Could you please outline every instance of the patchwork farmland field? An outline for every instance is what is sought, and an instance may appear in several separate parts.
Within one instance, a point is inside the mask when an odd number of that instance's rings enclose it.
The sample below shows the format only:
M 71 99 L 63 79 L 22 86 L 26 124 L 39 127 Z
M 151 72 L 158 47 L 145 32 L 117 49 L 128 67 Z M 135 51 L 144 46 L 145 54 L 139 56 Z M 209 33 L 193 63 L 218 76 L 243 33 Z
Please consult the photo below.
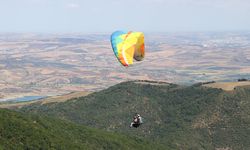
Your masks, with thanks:
M 216 81 L 235 81 L 240 78 L 249 78 L 250 72 L 250 33 L 235 33 L 222 32 L 218 33 L 187 33 L 145 34 L 146 58 L 141 62 L 137 62 L 129 68 L 125 68 L 120 65 L 113 54 L 109 40 L 109 34 L 62 34 L 58 35 L 32 34 L 0 34 L 0 94 L 1 100 L 25 96 L 39 95 L 40 96 L 51 96 L 64 94 L 77 91 L 85 91 L 87 92 L 98 91 L 112 85 L 129 80 L 154 80 L 182 84 L 192 84 L 197 82 Z

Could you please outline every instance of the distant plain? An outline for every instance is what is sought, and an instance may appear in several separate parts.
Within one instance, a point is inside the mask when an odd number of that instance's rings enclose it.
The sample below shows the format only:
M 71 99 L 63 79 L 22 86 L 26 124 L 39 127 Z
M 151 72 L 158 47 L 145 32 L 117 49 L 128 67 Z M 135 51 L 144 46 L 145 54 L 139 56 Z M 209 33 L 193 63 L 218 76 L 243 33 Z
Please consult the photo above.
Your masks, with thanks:
M 89 92 L 98 91 L 121 82 L 129 80 L 154 80 L 182 84 L 193 84 L 198 82 L 215 81 L 235 81 L 240 78 L 249 78 L 250 72 L 250 32 L 240 32 L 200 33 L 166 33 L 162 34 L 150 33 L 145 33 L 146 58 L 141 62 L 136 62 L 133 66 L 126 68 L 120 65 L 113 54 L 109 39 L 109 34 L 13 34 L 0 34 L 0 95 L 1 101 L 12 98 L 27 96 L 52 96 L 66 94 L 72 92 L 80 91 Z

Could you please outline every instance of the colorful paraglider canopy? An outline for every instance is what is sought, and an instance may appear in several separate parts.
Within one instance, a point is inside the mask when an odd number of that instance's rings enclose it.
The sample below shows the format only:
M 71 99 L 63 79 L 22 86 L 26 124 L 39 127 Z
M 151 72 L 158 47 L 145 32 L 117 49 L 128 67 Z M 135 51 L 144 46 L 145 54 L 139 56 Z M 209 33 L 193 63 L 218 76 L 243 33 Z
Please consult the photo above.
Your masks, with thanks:
M 133 64 L 133 60 L 140 61 L 143 59 L 145 54 L 144 49 L 145 48 L 144 43 L 144 34 L 141 32 L 137 32 L 115 31 L 111 36 L 111 42 L 114 53 L 120 63 L 124 66 L 128 66 L 132 64 Z

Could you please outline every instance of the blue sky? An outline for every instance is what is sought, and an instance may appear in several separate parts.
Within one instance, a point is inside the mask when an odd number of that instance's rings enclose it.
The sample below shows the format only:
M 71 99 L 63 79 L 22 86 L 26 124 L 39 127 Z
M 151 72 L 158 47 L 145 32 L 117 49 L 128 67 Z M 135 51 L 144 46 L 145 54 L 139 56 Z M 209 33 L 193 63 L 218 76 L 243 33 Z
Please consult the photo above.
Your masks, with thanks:
M 0 32 L 29 32 L 54 33 L 83 32 L 87 33 L 100 32 L 111 32 L 118 29 L 125 29 L 137 31 L 152 32 L 162 32 L 197 31 L 217 31 L 240 30 L 250 30 L 250 0 L 0 0 Z

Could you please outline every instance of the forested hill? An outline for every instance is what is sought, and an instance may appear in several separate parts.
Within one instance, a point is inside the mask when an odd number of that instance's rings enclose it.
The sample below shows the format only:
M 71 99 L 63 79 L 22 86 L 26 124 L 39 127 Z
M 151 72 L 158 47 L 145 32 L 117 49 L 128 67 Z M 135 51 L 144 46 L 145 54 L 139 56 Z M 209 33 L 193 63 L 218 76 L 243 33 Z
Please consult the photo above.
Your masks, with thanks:
M 88 95 L 88 96 L 75 99 L 61 103 L 37 104 L 22 108 L 21 111 L 47 115 L 71 121 L 76 123 L 98 128 L 130 135 L 133 135 L 150 140 L 156 143 L 164 144 L 166 149 L 220 149 L 224 148 L 240 150 L 250 148 L 250 89 L 246 87 L 241 87 L 237 88 L 233 91 L 227 92 L 222 90 L 200 86 L 199 84 L 191 86 L 182 86 L 159 82 L 143 81 L 129 81 L 113 86 L 105 90 Z M 136 113 L 140 113 L 144 119 L 144 123 L 139 129 L 132 129 L 128 127 L 132 117 Z
M 140 138 L 131 137 L 123 135 L 116 133 L 112 133 L 75 124 L 68 121 L 63 121 L 58 119 L 47 117 L 35 115 L 31 115 L 22 113 L 15 112 L 10 110 L 0 109 L 0 150 L 39 150 L 37 149 L 46 150 L 50 149 L 53 150 L 96 150 L 105 149 L 109 150 L 126 149 L 149 149 L 147 150 L 156 149 L 165 149 L 157 145 L 151 144 L 147 141 L 145 141 Z

